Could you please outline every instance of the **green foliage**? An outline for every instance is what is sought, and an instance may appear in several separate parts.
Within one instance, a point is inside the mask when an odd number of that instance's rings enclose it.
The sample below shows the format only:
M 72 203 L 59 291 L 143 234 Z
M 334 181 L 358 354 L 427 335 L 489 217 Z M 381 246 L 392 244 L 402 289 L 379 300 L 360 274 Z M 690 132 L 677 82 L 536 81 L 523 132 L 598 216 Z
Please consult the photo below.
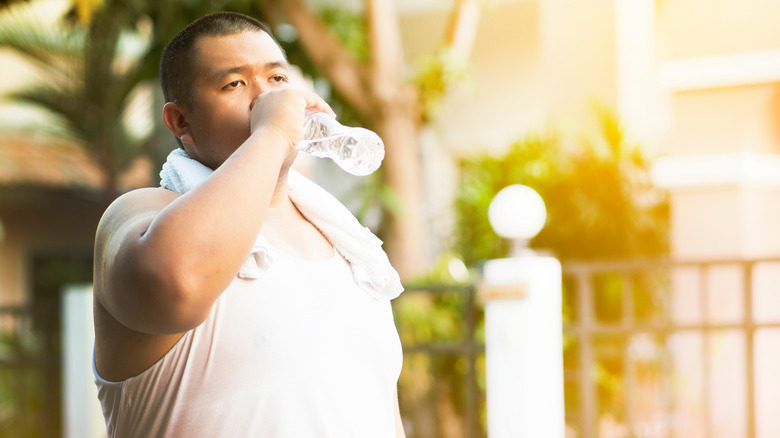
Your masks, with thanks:
M 420 106 L 422 123 L 428 122 L 441 108 L 445 97 L 455 84 L 467 77 L 467 67 L 464 62 L 457 57 L 451 49 L 447 48 L 435 54 L 429 54 L 421 55 L 417 58 L 412 81 L 418 89 L 418 102 Z
M 592 259 L 664 254 L 667 250 L 668 206 L 665 196 L 652 186 L 650 179 L 650 162 L 637 145 L 628 141 L 618 119 L 610 112 L 602 108 L 596 108 L 599 132 L 595 137 L 569 137 L 556 132 L 529 135 L 513 144 L 505 155 L 500 157 L 481 155 L 461 163 L 462 180 L 455 205 L 457 218 L 455 248 L 468 265 L 488 259 L 507 256 L 508 243 L 493 232 L 487 217 L 488 204 L 499 190 L 511 184 L 524 184 L 536 190 L 545 201 L 548 216 L 546 226 L 531 242 L 532 247 L 551 251 L 561 259 Z
M 329 5 L 319 9 L 319 16 L 328 27 L 339 39 L 345 48 L 359 61 L 364 62 L 368 60 L 370 55 L 369 51 L 367 23 L 365 15 L 348 9 L 333 6 Z
M 40 346 L 31 332 L 15 333 L 3 329 L 0 333 L 0 436 L 39 436 L 43 401 L 41 396 L 45 390 L 37 364 L 38 354 Z
M 411 293 L 406 295 L 396 303 L 396 311 L 399 328 L 399 334 L 404 345 L 418 345 L 436 342 L 449 342 L 456 341 L 460 334 L 460 314 L 462 309 L 460 299 L 457 294 L 444 294 L 437 296 L 420 293 Z

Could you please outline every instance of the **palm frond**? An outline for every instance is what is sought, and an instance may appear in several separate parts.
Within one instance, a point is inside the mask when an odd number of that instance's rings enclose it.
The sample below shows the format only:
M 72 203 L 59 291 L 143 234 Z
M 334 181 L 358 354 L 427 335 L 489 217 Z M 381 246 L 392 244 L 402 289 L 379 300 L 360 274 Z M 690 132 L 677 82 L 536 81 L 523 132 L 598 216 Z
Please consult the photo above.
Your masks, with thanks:
M 18 90 L 8 93 L 6 97 L 17 103 L 36 107 L 51 115 L 52 119 L 40 123 L 40 132 L 54 133 L 59 138 L 67 137 L 79 143 L 95 160 L 109 178 L 105 189 L 114 191 L 116 180 L 139 156 L 145 143 L 144 135 L 135 135 L 127 121 L 142 74 L 143 62 L 151 43 L 150 37 L 134 31 L 134 21 L 138 15 L 135 8 L 123 8 L 124 2 L 106 3 L 85 26 L 62 19 L 68 9 L 62 9 L 59 17 L 51 12 L 40 13 L 40 1 L 12 5 L 0 12 L 0 47 L 8 47 L 42 72 Z
M 7 97 L 18 103 L 33 105 L 43 110 L 60 122 L 58 126 L 48 126 L 46 130 L 53 133 L 64 134 L 71 139 L 88 140 L 82 135 L 84 124 L 80 109 L 81 103 L 78 98 L 78 94 L 54 85 L 41 83 L 8 94 Z
M 81 75 L 82 63 L 81 59 L 85 43 L 85 33 L 83 29 L 78 27 L 67 29 L 57 20 L 40 18 L 51 16 L 52 11 L 41 11 L 42 6 L 50 5 L 52 2 L 20 2 L 9 6 L 0 12 L 0 46 L 11 49 L 18 55 L 38 68 L 41 73 L 47 76 L 47 80 L 56 80 L 63 83 Z

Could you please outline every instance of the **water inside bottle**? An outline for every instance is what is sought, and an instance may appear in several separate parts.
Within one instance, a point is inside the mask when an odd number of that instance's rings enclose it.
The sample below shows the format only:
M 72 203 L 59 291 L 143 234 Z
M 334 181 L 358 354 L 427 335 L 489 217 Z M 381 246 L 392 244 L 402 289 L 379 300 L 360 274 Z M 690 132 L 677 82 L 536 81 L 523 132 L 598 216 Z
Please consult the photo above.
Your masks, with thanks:
M 381 138 L 373 132 L 363 128 L 355 127 L 346 127 L 338 123 L 335 119 L 322 113 L 308 114 L 304 129 L 304 139 L 297 145 L 297 149 L 317 157 L 330 158 L 336 162 L 341 168 L 350 173 L 362 176 L 367 175 L 378 169 L 384 156 L 384 146 Z

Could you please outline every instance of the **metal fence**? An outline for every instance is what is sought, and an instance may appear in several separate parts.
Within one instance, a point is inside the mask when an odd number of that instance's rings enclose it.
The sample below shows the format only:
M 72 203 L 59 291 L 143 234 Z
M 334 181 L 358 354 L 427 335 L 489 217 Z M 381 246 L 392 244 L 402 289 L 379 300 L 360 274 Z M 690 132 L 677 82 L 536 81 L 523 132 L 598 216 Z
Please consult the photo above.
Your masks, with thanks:
M 481 307 L 476 301 L 477 290 L 475 285 L 428 285 L 407 285 L 405 292 L 393 302 L 397 328 L 401 337 L 404 351 L 404 367 L 399 384 L 399 399 L 407 438 L 480 438 L 486 436 L 484 373 L 484 340 L 481 332 L 484 326 L 484 315 Z
M 757 437 L 757 411 L 756 334 L 763 330 L 780 328 L 780 313 L 765 309 L 780 308 L 780 258 L 743 260 L 673 261 L 657 260 L 564 264 L 564 294 L 566 325 L 565 383 L 567 403 L 567 422 L 578 437 L 592 438 L 607 436 L 644 437 L 711 437 L 718 436 Z M 688 409 L 688 418 L 680 400 L 676 366 L 672 344 L 679 335 L 698 337 L 693 353 L 700 381 L 695 409 Z M 641 406 L 639 392 L 648 392 L 637 379 L 637 362 L 650 362 L 651 372 L 645 371 L 642 380 L 651 379 L 656 402 L 653 406 Z M 741 354 L 727 356 L 714 352 L 713 343 L 726 332 L 739 341 Z M 736 370 L 729 375 L 728 384 L 739 389 L 724 402 L 713 393 L 725 381 L 715 378 L 713 368 Z M 715 411 L 713 400 L 732 405 L 733 419 L 721 409 Z M 643 342 L 651 351 L 638 359 L 634 346 Z M 618 407 L 610 401 L 611 396 L 623 401 Z M 656 412 L 649 416 L 642 409 Z M 769 437 L 769 428 L 761 436 Z
M 756 388 L 761 385 L 756 372 L 756 333 L 780 328 L 780 258 L 759 259 L 678 261 L 662 260 L 601 261 L 563 264 L 565 338 L 564 359 L 566 418 L 570 436 L 581 438 L 623 437 L 652 438 L 668 437 L 705 438 L 722 436 L 771 438 L 774 429 L 759 429 Z M 485 419 L 483 317 L 474 286 L 442 287 L 408 287 L 396 305 L 396 312 L 401 314 L 397 324 L 404 341 L 405 361 L 413 360 L 415 355 L 423 355 L 431 360 L 438 358 L 458 358 L 467 365 L 443 377 L 431 366 L 430 379 L 452 382 L 453 375 L 461 379 L 453 384 L 466 388 L 452 403 L 461 404 L 459 428 L 448 428 L 435 407 L 421 410 L 433 417 L 438 426 L 425 428 L 412 423 L 406 430 L 410 437 L 480 437 L 486 435 Z M 441 306 L 451 312 L 460 308 L 459 336 L 403 338 L 415 321 L 403 321 L 403 302 L 416 295 L 424 295 L 435 303 L 447 296 L 460 295 L 456 306 Z M 693 370 L 699 380 L 694 408 L 685 411 L 676 379 L 680 378 L 673 345 L 682 337 L 697 337 Z M 730 334 L 742 341 L 739 353 L 725 357 L 717 352 L 718 336 Z M 741 394 L 716 393 L 724 383 L 717 373 L 730 368 L 736 369 L 727 377 Z M 429 387 L 426 402 L 435 405 L 441 402 L 434 388 Z M 713 399 L 730 405 L 727 415 L 713 406 Z M 402 403 L 402 409 L 419 409 L 414 403 Z M 653 403 L 647 404 L 648 392 L 652 393 Z M 435 306 L 426 305 L 430 313 L 435 313 Z

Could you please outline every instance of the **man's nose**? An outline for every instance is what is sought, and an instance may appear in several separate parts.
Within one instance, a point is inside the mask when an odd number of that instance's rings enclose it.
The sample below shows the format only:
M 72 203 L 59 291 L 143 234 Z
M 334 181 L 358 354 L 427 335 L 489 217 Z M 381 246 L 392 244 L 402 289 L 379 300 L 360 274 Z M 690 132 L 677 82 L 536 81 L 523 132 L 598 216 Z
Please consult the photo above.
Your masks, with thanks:
M 253 80 L 251 85 L 252 89 L 252 96 L 254 96 L 250 105 L 250 112 L 253 107 L 256 101 L 259 96 L 271 90 L 271 86 L 263 81 L 257 80 Z

